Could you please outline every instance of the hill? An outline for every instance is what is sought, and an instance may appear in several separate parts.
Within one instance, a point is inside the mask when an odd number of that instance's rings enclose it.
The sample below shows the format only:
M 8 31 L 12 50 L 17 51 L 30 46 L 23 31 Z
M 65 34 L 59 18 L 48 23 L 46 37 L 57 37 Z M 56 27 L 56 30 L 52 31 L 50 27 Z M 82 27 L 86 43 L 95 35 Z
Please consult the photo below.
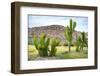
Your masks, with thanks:
M 66 42 L 65 36 L 64 35 L 64 31 L 65 27 L 61 25 L 50 25 L 46 26 L 42 26 L 38 27 L 28 28 L 28 38 L 30 39 L 35 35 L 37 35 L 39 39 L 41 33 L 45 33 L 47 36 L 48 37 L 52 38 L 53 37 L 60 39 L 61 43 L 61 44 L 65 44 Z M 75 42 L 77 37 L 82 33 L 78 31 L 74 31 L 73 36 L 73 42 Z

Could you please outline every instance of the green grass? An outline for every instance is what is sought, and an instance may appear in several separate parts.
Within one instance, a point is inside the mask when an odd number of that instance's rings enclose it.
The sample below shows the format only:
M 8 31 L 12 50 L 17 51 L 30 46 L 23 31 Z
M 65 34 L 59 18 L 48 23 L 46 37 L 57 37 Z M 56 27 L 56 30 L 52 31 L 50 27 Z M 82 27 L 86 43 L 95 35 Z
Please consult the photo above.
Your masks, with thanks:
M 57 54 L 56 56 L 61 58 L 62 59 L 70 59 L 83 58 L 87 58 L 87 54 L 86 54 L 83 52 L 72 52 L 68 53 L 62 54 Z
M 60 59 L 75 59 L 79 58 L 77 59 L 82 58 L 87 58 L 88 57 L 87 48 L 84 48 L 84 51 L 76 52 L 76 47 L 75 46 L 71 47 L 71 52 L 68 51 L 68 47 L 66 46 L 57 46 L 56 49 L 57 47 L 57 52 L 55 57 L 59 58 Z M 35 47 L 36 46 L 30 45 L 28 45 L 28 59 L 31 60 L 35 60 L 35 58 L 39 57 L 38 52 Z

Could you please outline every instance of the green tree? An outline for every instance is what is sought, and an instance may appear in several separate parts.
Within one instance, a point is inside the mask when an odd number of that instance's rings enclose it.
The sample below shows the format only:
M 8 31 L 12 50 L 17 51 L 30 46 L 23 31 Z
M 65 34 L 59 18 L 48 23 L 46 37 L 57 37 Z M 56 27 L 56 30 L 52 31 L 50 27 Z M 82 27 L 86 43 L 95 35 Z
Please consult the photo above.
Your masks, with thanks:
M 68 43 L 69 51 L 70 53 L 71 49 L 70 50 L 72 42 L 73 39 L 72 35 L 76 27 L 76 22 L 72 21 L 72 19 L 70 19 L 70 25 L 66 27 L 64 31 L 65 37 Z

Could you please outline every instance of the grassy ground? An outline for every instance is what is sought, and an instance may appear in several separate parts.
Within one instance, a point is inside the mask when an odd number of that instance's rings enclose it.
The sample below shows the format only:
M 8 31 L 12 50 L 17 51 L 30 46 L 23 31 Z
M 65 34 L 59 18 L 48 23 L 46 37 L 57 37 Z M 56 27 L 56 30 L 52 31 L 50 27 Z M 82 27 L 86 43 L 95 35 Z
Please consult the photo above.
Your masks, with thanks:
M 75 51 L 76 47 L 75 46 L 71 47 L 71 52 L 68 52 L 68 47 L 66 46 L 58 46 L 57 49 L 56 57 L 58 57 L 60 59 L 70 59 L 83 58 L 87 58 L 88 57 L 87 48 L 84 48 L 84 51 L 78 52 Z M 35 60 L 35 58 L 39 57 L 38 52 L 35 48 L 35 46 L 29 45 L 28 46 L 28 59 L 31 60 Z

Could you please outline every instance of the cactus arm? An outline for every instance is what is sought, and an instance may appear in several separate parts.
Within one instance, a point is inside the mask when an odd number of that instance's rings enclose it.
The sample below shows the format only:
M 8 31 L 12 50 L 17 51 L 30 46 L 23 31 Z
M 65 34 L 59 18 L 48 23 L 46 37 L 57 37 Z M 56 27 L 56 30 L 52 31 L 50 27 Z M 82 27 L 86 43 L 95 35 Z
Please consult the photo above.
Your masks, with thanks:
M 70 28 L 72 31 L 72 19 L 70 19 Z
M 73 22 L 73 32 L 75 30 L 76 26 L 76 22 Z

